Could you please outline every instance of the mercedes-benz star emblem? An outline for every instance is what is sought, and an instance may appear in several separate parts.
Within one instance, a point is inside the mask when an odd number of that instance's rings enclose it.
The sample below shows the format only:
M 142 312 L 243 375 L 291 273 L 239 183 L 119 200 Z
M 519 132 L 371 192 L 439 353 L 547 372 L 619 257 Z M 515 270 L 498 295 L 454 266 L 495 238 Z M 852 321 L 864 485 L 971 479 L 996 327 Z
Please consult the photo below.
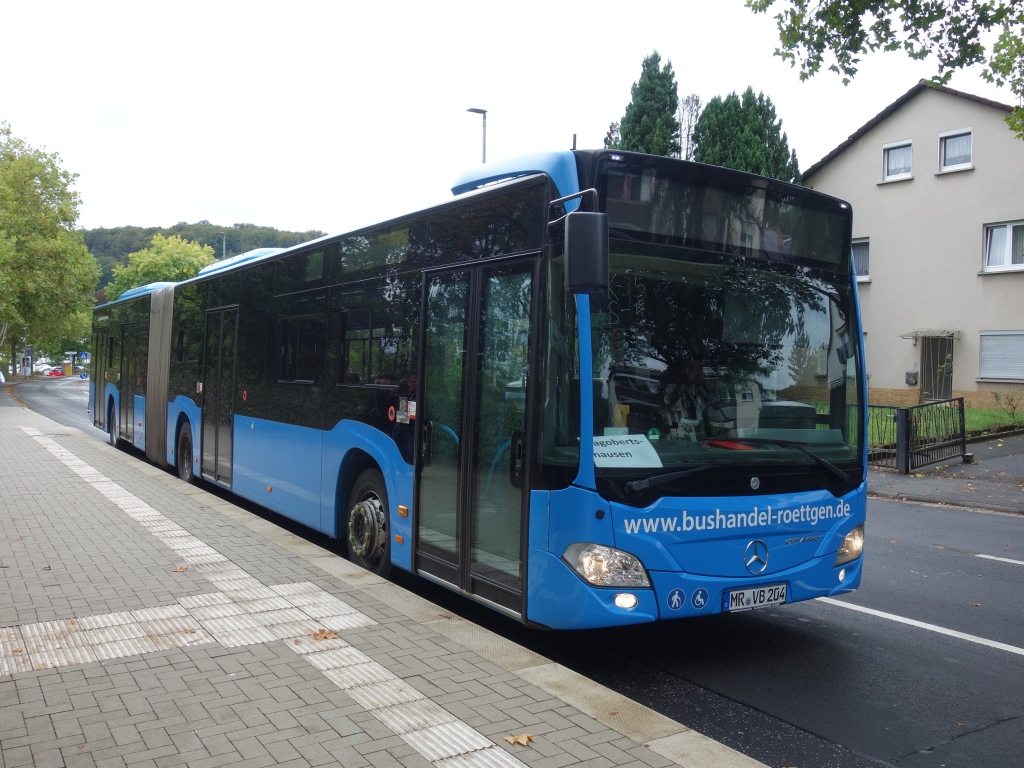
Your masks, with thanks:
M 760 482 L 759 478 L 755 476 L 750 479 L 750 485 L 751 489 L 756 490 L 760 487 Z
M 752 540 L 747 545 L 744 552 L 744 564 L 749 573 L 756 575 L 760 574 L 766 569 L 768 562 L 768 546 L 761 540 Z

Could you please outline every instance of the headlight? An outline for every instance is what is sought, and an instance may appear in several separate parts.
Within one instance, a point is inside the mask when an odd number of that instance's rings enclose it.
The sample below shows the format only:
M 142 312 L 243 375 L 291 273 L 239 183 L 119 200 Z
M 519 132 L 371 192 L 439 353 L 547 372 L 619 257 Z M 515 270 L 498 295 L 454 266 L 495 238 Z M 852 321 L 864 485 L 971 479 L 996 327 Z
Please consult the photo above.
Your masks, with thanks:
M 590 584 L 601 587 L 650 587 L 650 582 L 645 570 L 639 560 L 634 556 L 624 551 L 601 545 L 589 543 L 579 543 L 568 546 L 563 555 L 564 560 L 584 579 Z
M 861 524 L 848 533 L 840 546 L 834 566 L 839 566 L 851 562 L 861 556 L 864 546 L 864 524 Z

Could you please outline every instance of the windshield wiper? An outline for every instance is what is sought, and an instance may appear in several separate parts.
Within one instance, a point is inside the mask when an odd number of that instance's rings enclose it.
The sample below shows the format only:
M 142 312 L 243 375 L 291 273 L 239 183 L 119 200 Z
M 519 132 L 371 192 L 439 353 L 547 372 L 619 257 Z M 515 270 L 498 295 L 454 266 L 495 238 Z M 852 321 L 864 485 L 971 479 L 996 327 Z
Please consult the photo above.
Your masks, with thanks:
M 750 437 L 728 437 L 727 441 L 741 444 L 745 443 L 752 444 L 768 444 L 794 448 L 812 459 L 819 466 L 835 478 L 843 482 L 848 482 L 852 479 L 848 474 L 835 465 L 812 452 L 807 447 L 810 443 L 781 439 Z M 710 439 L 706 442 L 716 443 L 716 439 Z
M 722 466 L 722 464 L 707 463 L 709 464 L 703 464 L 683 470 L 670 472 L 654 476 L 639 480 L 630 481 L 625 483 L 625 490 L 629 493 L 635 493 L 653 486 L 662 484 L 684 476 L 697 473 L 715 466 Z M 736 462 L 730 462 L 731 465 Z

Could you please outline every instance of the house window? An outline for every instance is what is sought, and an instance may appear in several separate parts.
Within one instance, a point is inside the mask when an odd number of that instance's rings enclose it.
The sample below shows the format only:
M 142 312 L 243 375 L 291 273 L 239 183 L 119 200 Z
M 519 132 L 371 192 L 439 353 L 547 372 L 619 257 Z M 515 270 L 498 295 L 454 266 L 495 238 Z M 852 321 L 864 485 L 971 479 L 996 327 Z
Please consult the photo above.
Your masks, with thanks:
M 1024 269 L 1024 220 L 1002 224 L 985 226 L 985 256 L 984 267 L 985 271 L 1019 270 Z
M 904 141 L 883 145 L 883 179 L 887 181 L 912 178 L 912 142 Z
M 970 129 L 954 131 L 940 134 L 939 159 L 940 171 L 964 169 L 973 167 L 973 154 L 972 133 Z
M 866 281 L 869 277 L 869 240 L 868 238 L 854 240 L 852 246 L 852 254 L 855 271 L 858 281 Z
M 1024 381 L 1024 331 L 981 331 L 980 336 L 980 358 L 979 375 L 981 379 L 997 379 Z

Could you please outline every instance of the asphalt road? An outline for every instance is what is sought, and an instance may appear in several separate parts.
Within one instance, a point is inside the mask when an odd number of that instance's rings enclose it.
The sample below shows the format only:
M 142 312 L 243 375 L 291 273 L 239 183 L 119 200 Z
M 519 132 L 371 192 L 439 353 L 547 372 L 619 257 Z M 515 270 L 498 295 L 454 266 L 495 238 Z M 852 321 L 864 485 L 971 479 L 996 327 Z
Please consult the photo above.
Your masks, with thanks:
M 402 583 L 456 613 L 464 615 L 773 767 L 836 768 L 885 765 L 1014 768 L 1024 765 L 1024 517 L 873 499 L 869 505 L 865 574 L 861 590 L 837 604 L 816 601 L 760 611 L 615 630 L 569 633 L 533 632 L 428 583 L 408 579 Z M 105 438 L 86 412 L 87 382 L 50 380 L 17 385 L 18 397 L 46 416 Z

